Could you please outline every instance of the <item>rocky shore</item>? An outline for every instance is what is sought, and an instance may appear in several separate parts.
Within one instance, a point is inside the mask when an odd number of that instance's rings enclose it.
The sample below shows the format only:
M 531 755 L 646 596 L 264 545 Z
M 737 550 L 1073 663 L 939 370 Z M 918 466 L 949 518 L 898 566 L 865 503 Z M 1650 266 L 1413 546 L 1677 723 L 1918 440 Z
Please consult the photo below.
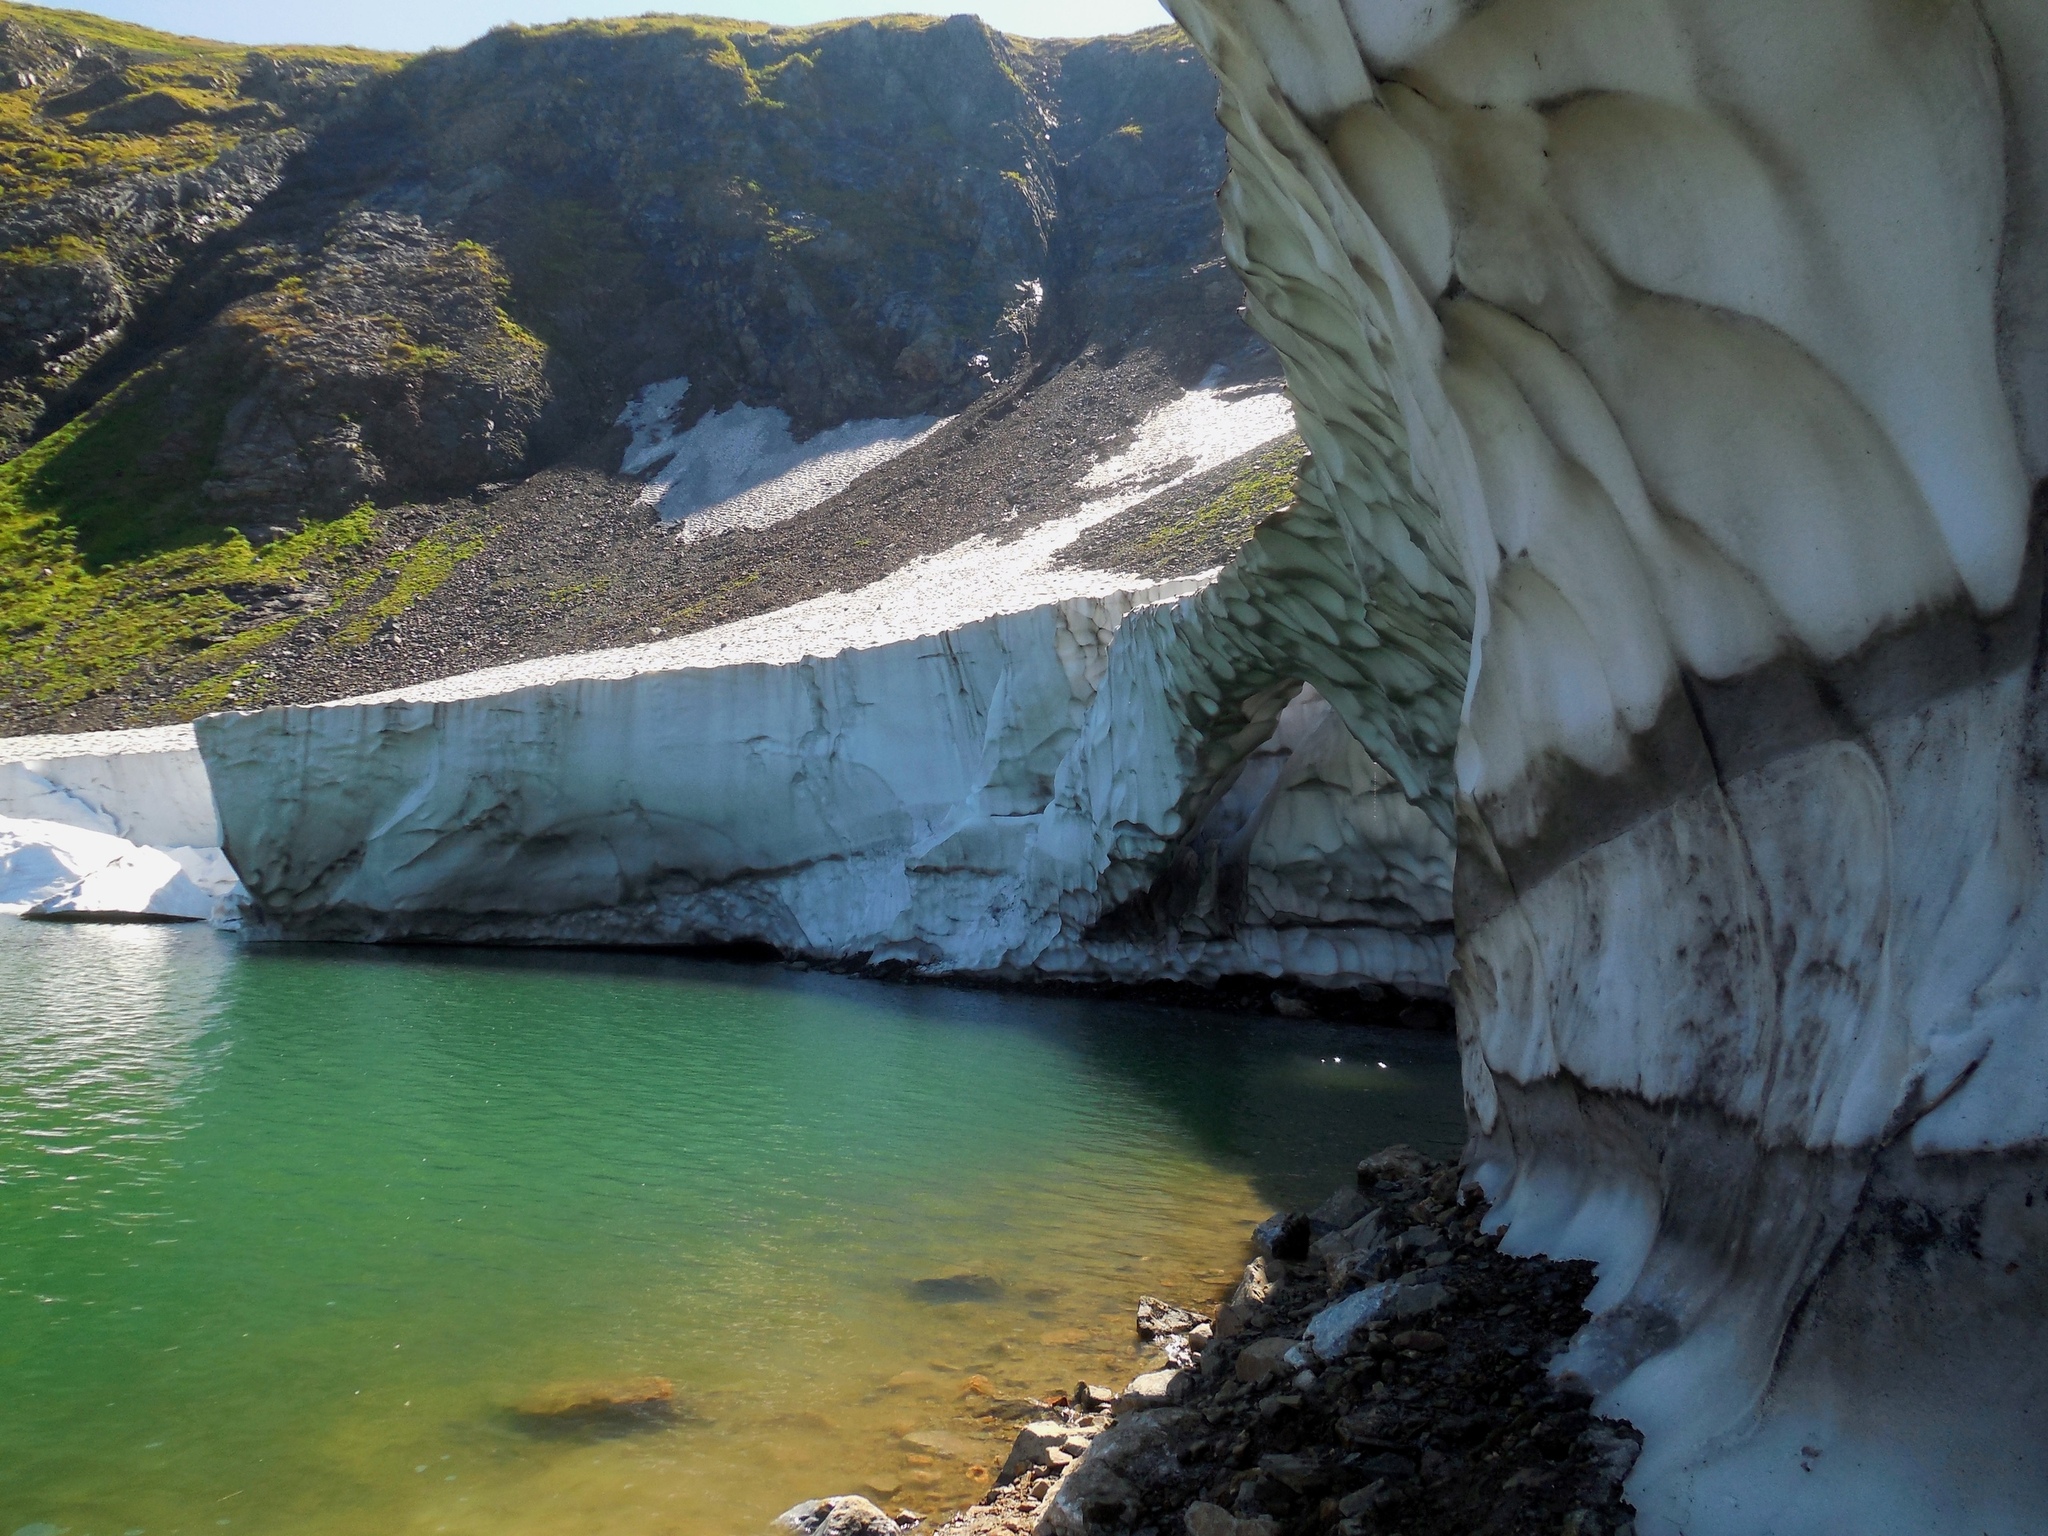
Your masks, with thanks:
M 1357 1181 L 1311 1212 L 1277 1213 L 1254 1232 L 1256 1254 L 1230 1298 L 1211 1316 L 1149 1296 L 1138 1302 L 1137 1333 L 1159 1349 L 1164 1363 L 1116 1391 L 1085 1383 L 1044 1399 L 1046 1415 L 1023 1426 L 988 1496 L 938 1528 L 937 1536 L 1585 1536 L 1633 1536 L 1633 1512 L 1621 1493 L 1641 1440 L 1630 1424 L 1595 1416 L 1589 1395 L 1547 1374 L 1546 1364 L 1585 1320 L 1593 1266 L 1505 1255 L 1486 1228 L 1484 1200 L 1457 1169 L 1397 1145 L 1359 1163 Z M 855 1495 L 799 1504 L 776 1523 L 792 1536 L 892 1536 L 926 1526 L 911 1510 L 891 1514 Z

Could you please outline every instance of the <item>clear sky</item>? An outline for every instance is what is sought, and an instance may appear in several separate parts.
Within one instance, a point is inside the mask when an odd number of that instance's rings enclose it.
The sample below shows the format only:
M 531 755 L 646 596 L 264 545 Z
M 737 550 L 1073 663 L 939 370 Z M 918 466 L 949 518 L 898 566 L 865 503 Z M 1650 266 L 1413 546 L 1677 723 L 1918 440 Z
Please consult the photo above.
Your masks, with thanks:
M 500 22 L 547 23 L 579 16 L 636 15 L 652 10 L 676 10 L 785 23 L 808 23 L 841 17 L 926 10 L 947 14 L 968 9 L 1002 30 L 1033 36 L 1089 36 L 1138 30 L 1170 19 L 1155 0 L 990 0 L 977 4 L 909 0 L 869 5 L 843 0 L 683 0 L 666 6 L 650 0 L 411 0 L 97 0 L 68 0 L 67 6 L 175 32 L 233 42 L 347 44 L 408 51 L 463 44 Z

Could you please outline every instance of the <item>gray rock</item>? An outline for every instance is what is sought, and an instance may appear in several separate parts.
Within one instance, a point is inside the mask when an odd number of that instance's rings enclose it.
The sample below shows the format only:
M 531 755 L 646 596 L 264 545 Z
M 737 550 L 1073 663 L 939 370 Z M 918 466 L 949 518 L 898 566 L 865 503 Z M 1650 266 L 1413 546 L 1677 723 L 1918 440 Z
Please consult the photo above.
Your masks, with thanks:
M 1447 1298 L 1446 1286 L 1436 1282 L 1420 1282 L 1402 1286 L 1393 1301 L 1392 1315 L 1398 1321 L 1434 1312 Z
M 1340 1231 L 1359 1221 L 1369 1209 L 1366 1199 L 1356 1187 L 1338 1189 L 1331 1197 L 1309 1214 L 1311 1222 L 1324 1229 Z
M 857 1495 L 843 1495 L 798 1504 L 775 1519 L 772 1528 L 796 1536 L 899 1536 L 896 1522 L 881 1509 L 865 1498 Z
M 1360 1188 L 1369 1188 L 1380 1182 L 1420 1176 L 1429 1170 L 1429 1160 L 1407 1144 L 1395 1144 L 1361 1161 L 1356 1169 Z
M 1120 1417 L 1139 1411 L 1166 1406 L 1184 1398 L 1191 1383 L 1188 1372 L 1178 1367 L 1140 1374 L 1116 1400 L 1112 1410 Z
M 1390 1315 L 1402 1289 L 1397 1282 L 1384 1282 L 1348 1296 L 1317 1313 L 1305 1330 L 1306 1341 L 1321 1359 L 1332 1362 L 1351 1351 L 1366 1326 Z
M 1181 1473 L 1175 1447 L 1189 1442 L 1207 1427 L 1197 1411 L 1170 1407 L 1136 1414 L 1115 1424 L 1094 1441 L 1087 1456 L 1073 1466 L 1048 1497 L 1035 1528 L 1036 1536 L 1090 1536 L 1137 1515 L 1139 1504 L 1138 1488 L 1165 1485 Z
M 1286 1357 L 1298 1342 L 1294 1339 L 1269 1337 L 1255 1340 L 1238 1354 L 1235 1369 L 1236 1380 L 1250 1385 L 1258 1385 L 1287 1370 Z
M 1188 1536 L 1274 1536 L 1277 1526 L 1270 1517 L 1239 1518 L 1220 1506 L 1206 1502 L 1197 1502 L 1189 1507 L 1184 1516 Z
M 1271 1453 L 1260 1457 L 1258 1465 L 1262 1473 L 1275 1479 L 1296 1493 L 1307 1494 L 1317 1491 L 1327 1482 L 1327 1475 L 1321 1463 L 1311 1456 L 1287 1453 Z
M 1064 1451 L 1071 1432 L 1066 1425 L 1058 1421 L 1045 1420 L 1027 1424 L 1022 1427 L 996 1479 L 997 1485 L 1007 1485 L 1017 1481 L 1033 1470 L 1051 1467 L 1053 1463 L 1052 1451 Z
M 1210 1320 L 1208 1316 L 1167 1302 L 1158 1297 L 1140 1296 L 1137 1312 L 1137 1330 L 1140 1337 L 1150 1339 L 1171 1335 L 1186 1335 Z
M 1308 1217 L 1299 1213 L 1277 1213 L 1255 1227 L 1253 1238 L 1254 1247 L 1261 1256 L 1286 1262 L 1297 1262 L 1307 1257 L 1315 1232 Z

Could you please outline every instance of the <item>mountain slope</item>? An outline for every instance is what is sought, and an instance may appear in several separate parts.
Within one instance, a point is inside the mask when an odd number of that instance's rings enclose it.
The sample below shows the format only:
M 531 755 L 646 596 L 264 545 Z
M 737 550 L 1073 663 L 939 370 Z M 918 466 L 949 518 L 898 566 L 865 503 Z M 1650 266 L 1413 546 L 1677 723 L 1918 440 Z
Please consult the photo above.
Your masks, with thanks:
M 1208 72 L 1174 29 L 1077 45 L 1009 39 L 969 19 L 902 18 L 795 29 L 670 17 L 497 31 L 468 48 L 414 59 L 225 49 L 60 12 L 0 4 L 10 171 L 0 239 L 0 314 L 34 315 L 0 365 L 18 455 L 0 468 L 0 644 L 12 729 L 179 719 L 209 707 L 403 679 L 415 670 L 708 623 L 942 546 L 982 527 L 1058 512 L 1088 463 L 1218 362 L 1269 380 L 1273 364 L 1237 323 L 1238 284 L 1222 263 L 1211 196 L 1224 164 Z M 663 379 L 672 433 L 732 411 L 778 413 L 794 445 L 844 423 L 965 417 L 894 467 L 895 498 L 855 485 L 847 514 L 895 532 L 677 544 L 655 532 L 636 480 L 618 480 L 621 409 Z M 445 617 L 446 643 L 401 658 L 391 630 L 480 559 L 498 574 Z M 153 197 L 174 212 L 125 227 L 109 210 Z M 1039 430 L 1040 394 L 1067 367 L 1082 370 L 1042 402 L 1062 424 Z

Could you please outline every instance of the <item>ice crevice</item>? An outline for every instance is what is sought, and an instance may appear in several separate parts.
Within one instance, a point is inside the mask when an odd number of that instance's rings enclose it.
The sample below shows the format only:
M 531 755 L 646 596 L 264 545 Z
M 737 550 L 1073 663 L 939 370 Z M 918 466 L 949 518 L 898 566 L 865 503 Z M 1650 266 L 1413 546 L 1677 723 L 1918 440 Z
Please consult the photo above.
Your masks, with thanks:
M 2048 1467 L 2031 1424 L 2047 1394 L 2048 1123 L 2039 492 L 2048 452 L 2048 12 L 2023 0 L 1917 7 L 1862 0 L 1779 6 L 1756 0 L 1172 0 L 1219 76 L 1232 166 L 1222 208 L 1255 323 L 1281 352 L 1313 456 L 1304 495 L 1342 530 L 1372 628 L 1456 652 L 1402 695 L 1354 692 L 1358 738 L 1457 827 L 1455 974 L 1473 1159 L 1513 1246 L 1599 1260 L 1598 1315 L 1561 1361 L 1647 1432 L 1630 1486 L 1644 1533 L 2015 1532 L 2038 1529 Z

